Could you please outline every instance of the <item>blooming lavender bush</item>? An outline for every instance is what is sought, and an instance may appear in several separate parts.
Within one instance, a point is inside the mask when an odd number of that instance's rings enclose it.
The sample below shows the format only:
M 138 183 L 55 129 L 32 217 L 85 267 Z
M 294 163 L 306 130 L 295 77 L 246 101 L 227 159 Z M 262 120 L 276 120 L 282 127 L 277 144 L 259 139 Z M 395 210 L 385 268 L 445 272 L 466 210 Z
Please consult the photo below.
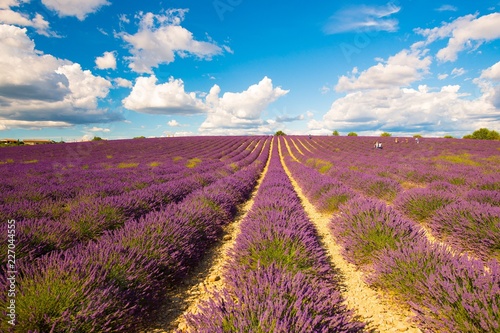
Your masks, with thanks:
M 497 332 L 500 327 L 500 274 L 498 262 L 490 262 L 486 268 L 481 261 L 473 260 L 461 255 L 453 255 L 442 246 L 432 244 L 422 239 L 396 248 L 384 250 L 379 256 L 375 264 L 375 272 L 370 278 L 371 283 L 386 290 L 390 290 L 400 299 L 407 302 L 413 309 L 422 325 L 431 331 L 444 332 Z
M 329 226 L 333 233 L 342 245 L 344 254 L 348 260 L 358 265 L 373 263 L 380 251 L 387 249 L 394 249 L 405 244 L 410 243 L 425 237 L 423 233 L 419 228 L 414 226 L 410 221 L 406 220 L 395 211 L 381 202 L 362 198 L 354 198 L 340 207 L 341 214 L 335 216 L 331 221 Z
M 493 207 L 489 205 L 475 202 L 470 202 L 460 201 L 449 205 L 437 211 L 428 224 L 435 234 L 457 248 L 464 250 L 476 256 L 485 260 L 493 258 L 500 259 L 500 207 Z
M 398 196 L 394 203 L 395 207 L 400 211 L 409 217 L 418 221 L 422 221 L 432 216 L 435 211 L 453 202 L 458 199 L 454 195 L 448 192 L 417 188 L 416 188 L 407 191 Z

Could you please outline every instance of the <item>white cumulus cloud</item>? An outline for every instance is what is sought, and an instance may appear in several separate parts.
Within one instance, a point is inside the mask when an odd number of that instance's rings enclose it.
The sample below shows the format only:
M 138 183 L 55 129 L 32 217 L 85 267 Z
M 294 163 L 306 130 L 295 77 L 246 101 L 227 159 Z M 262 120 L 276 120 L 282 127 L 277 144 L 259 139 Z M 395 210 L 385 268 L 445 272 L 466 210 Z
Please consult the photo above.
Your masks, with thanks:
M 94 127 L 87 129 L 87 131 L 94 132 L 110 132 L 112 131 L 108 128 L 102 128 L 94 126 Z
M 175 115 L 206 114 L 207 118 L 201 125 L 199 130 L 205 134 L 228 134 L 227 130 L 242 131 L 250 130 L 254 133 L 269 132 L 268 124 L 261 117 L 262 113 L 270 104 L 289 92 L 279 87 L 274 87 L 270 78 L 265 77 L 258 83 L 250 86 L 242 92 L 226 92 L 221 96 L 221 88 L 217 85 L 213 85 L 208 94 L 185 91 L 184 82 L 180 79 L 170 78 L 168 82 L 160 83 L 154 74 L 148 77 L 138 77 L 130 94 L 122 102 L 123 106 L 127 109 L 142 113 Z M 302 115 L 294 118 L 278 119 L 282 122 L 304 119 Z M 171 120 L 167 124 L 172 127 L 183 126 L 175 120 Z
M 187 10 L 176 9 L 167 11 L 164 15 L 157 15 L 150 13 L 141 13 L 137 16 L 140 20 L 138 33 L 133 34 L 123 33 L 120 35 L 123 40 L 129 44 L 131 56 L 126 58 L 130 61 L 129 67 L 134 71 L 140 73 L 152 73 L 152 68 L 164 64 L 168 64 L 174 61 L 176 55 L 182 57 L 192 55 L 202 59 L 210 59 L 212 57 L 223 53 L 223 49 L 214 43 L 195 40 L 192 33 L 180 25 L 183 20 Z
M 500 38 L 500 13 L 493 13 L 477 18 L 477 14 L 460 17 L 450 23 L 444 23 L 442 26 L 431 29 L 415 29 L 415 32 L 422 35 L 427 38 L 426 42 L 431 43 L 439 39 L 444 39 L 448 38 L 448 42 L 447 46 L 439 50 L 437 54 L 438 60 L 445 62 L 449 61 L 452 62 L 457 59 L 458 53 L 466 49 L 476 49 L 485 42 Z
M 69 16 L 75 16 L 81 21 L 85 20 L 87 15 L 95 12 L 104 6 L 110 5 L 110 2 L 106 0 L 87 0 L 83 1 L 79 0 L 42 0 L 42 3 L 48 8 L 58 13 L 58 15 L 62 17 Z
M 41 14 L 37 13 L 33 13 L 33 15 L 30 15 L 13 10 L 12 8 L 20 6 L 24 2 L 29 2 L 29 0 L 0 0 L 0 23 L 19 26 L 30 27 L 34 28 L 38 34 L 49 36 L 57 36 L 55 33 L 51 32 L 49 26 L 49 22 L 45 20 Z
M 481 78 L 489 79 L 495 81 L 500 81 L 500 61 L 490 67 L 482 71 Z
M 158 80 L 154 74 L 148 77 L 138 77 L 131 92 L 122 102 L 125 108 L 138 112 L 153 114 L 194 114 L 201 113 L 206 111 L 206 107 L 202 101 L 198 98 L 194 92 L 187 93 L 184 88 L 184 82 L 180 79 L 175 79 L 171 77 L 168 82 L 161 84 L 157 84 Z
M 102 69 L 116 69 L 116 60 L 115 53 L 113 52 L 104 52 L 103 56 L 99 57 L 97 57 L 95 61 L 97 68 Z
M 34 43 L 27 35 L 26 29 L 8 25 L 0 25 L 0 73 L 0 122 L 7 126 L 24 126 L 25 122 L 32 122 L 38 126 L 45 126 L 52 127 L 56 124 L 73 124 L 105 122 L 123 119 L 121 115 L 114 113 L 110 113 L 98 107 L 98 101 L 107 96 L 111 83 L 102 77 L 96 76 L 87 70 L 83 70 L 79 64 L 57 58 L 51 55 L 43 54 L 35 49 Z
M 266 109 L 268 105 L 287 94 L 290 90 L 284 90 L 280 87 L 273 87 L 272 80 L 265 76 L 258 84 L 251 85 L 247 90 L 238 93 L 228 92 L 219 97 L 221 90 L 217 84 L 213 86 L 206 98 L 206 102 L 210 109 L 207 118 L 200 127 L 200 131 L 206 133 L 215 132 L 223 134 L 225 130 L 232 129 L 242 129 L 249 128 L 254 129 L 265 124 L 261 118 L 262 112 Z
M 431 58 L 425 55 L 425 51 L 414 50 L 403 50 L 393 56 L 389 57 L 387 61 L 379 63 L 358 74 L 358 69 L 354 68 L 350 77 L 344 75 L 340 77 L 335 87 L 336 91 L 349 91 L 363 89 L 376 89 L 393 87 L 406 86 L 422 78 L 424 74 L 428 73 L 431 62 Z
M 129 80 L 122 78 L 116 78 L 112 80 L 118 87 L 128 88 L 132 88 L 133 87 L 133 83 Z
M 336 100 L 320 122 L 314 120 L 309 122 L 309 129 L 334 129 L 346 131 L 367 131 L 373 133 L 379 131 L 415 133 L 460 133 L 464 134 L 472 129 L 483 127 L 487 124 L 500 126 L 500 117 L 486 95 L 474 100 L 466 99 L 466 94 L 460 93 L 460 86 L 454 86 L 443 86 L 440 90 L 432 91 L 426 86 L 419 86 L 419 89 L 397 88 L 363 91 L 356 91 Z
M 171 127 L 177 127 L 181 126 L 179 122 L 176 120 L 169 120 L 167 124 Z

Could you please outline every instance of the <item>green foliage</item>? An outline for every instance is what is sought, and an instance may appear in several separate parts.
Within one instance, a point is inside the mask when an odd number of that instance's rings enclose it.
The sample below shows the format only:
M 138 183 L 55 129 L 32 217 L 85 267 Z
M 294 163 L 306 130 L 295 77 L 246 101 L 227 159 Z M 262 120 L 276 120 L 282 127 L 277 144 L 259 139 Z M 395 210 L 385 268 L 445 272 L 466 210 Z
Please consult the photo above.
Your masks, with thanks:
M 372 282 L 375 287 L 380 287 L 383 289 L 393 291 L 395 296 L 402 299 L 411 299 L 415 302 L 422 302 L 423 296 L 417 289 L 415 285 L 427 280 L 428 276 L 436 272 L 440 260 L 439 255 L 425 249 L 413 247 L 411 250 L 404 243 L 399 243 L 395 249 L 382 250 L 386 253 L 382 258 L 391 257 L 395 259 L 392 262 L 384 263 L 385 267 L 383 272 L 378 272 L 376 277 Z M 409 246 L 413 246 L 410 242 Z
M 315 158 L 311 158 L 306 161 L 306 163 L 307 165 L 312 167 L 316 169 L 321 173 L 323 174 L 327 172 L 331 169 L 333 165 L 329 162 L 321 159 Z
M 467 153 L 462 153 L 464 154 L 452 155 L 453 154 L 447 155 L 441 155 L 434 158 L 434 160 L 442 160 L 447 161 L 453 163 L 466 165 L 473 166 L 477 166 L 480 164 L 472 159 L 471 160 L 471 155 Z
M 357 133 L 353 132 L 350 132 L 346 135 L 349 136 L 358 136 Z
M 325 206 L 322 210 L 323 212 L 332 213 L 338 211 L 340 205 L 348 201 L 351 197 L 347 194 L 340 194 L 338 195 L 333 195 L 328 197 L 325 202 Z
M 480 129 L 473 132 L 472 134 L 466 135 L 462 138 L 467 139 L 490 140 L 500 140 L 500 134 L 494 130 L 490 130 L 486 128 L 480 128 Z
M 334 136 L 339 136 L 339 132 L 336 130 L 334 130 L 332 134 Z
M 444 138 L 455 138 L 453 136 L 449 135 L 445 135 Z
M 412 136 L 414 137 L 412 138 L 422 138 L 422 135 L 418 134 L 416 134 Z
M 138 136 L 136 137 L 132 138 L 134 139 L 144 139 L 147 137 L 143 136 Z
M 243 264 L 251 269 L 256 270 L 260 267 L 268 267 L 272 265 L 283 268 L 292 273 L 308 271 L 314 267 L 314 261 L 311 257 L 310 253 L 304 247 L 299 240 L 293 240 L 277 237 L 273 239 L 264 239 L 260 242 L 252 246 L 249 250 L 249 255 L 242 257 Z
M 193 159 L 189 159 L 186 164 L 186 167 L 190 168 L 194 168 L 195 167 L 200 163 L 201 163 L 201 159 L 197 158 L 191 158 Z
M 95 136 L 94 137 L 91 141 L 99 141 L 103 140 L 101 137 Z
M 140 164 L 138 163 L 132 162 L 128 163 L 124 162 L 120 162 L 122 163 L 119 163 L 117 167 L 121 169 L 127 168 L 131 168 L 136 167 Z
M 384 132 L 379 136 L 384 137 L 391 137 L 392 135 L 391 134 L 387 132 Z
M 282 131 L 280 130 L 276 132 L 275 135 L 276 136 L 285 136 L 286 134 Z
M 444 206 L 452 202 L 452 200 L 446 197 L 442 196 L 438 194 L 429 194 L 424 196 L 422 195 L 416 196 L 410 199 L 404 204 L 403 211 L 410 217 L 418 221 L 422 221 L 430 217 L 435 211 Z

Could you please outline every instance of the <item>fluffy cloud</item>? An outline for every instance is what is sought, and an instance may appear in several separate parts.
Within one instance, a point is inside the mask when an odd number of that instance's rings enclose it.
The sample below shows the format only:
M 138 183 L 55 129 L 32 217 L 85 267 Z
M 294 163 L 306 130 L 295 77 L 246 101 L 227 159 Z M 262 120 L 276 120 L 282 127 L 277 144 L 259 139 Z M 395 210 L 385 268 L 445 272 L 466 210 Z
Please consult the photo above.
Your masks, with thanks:
M 12 128 L 32 129 L 51 128 L 57 128 L 70 127 L 73 125 L 69 123 L 61 121 L 31 121 L 17 120 L 3 119 L 0 115 L 0 130 L 6 130 Z
M 447 46 L 439 50 L 436 57 L 442 62 L 455 61 L 458 53 L 465 49 L 475 49 L 485 42 L 500 38 L 500 31 L 497 26 L 500 26 L 500 13 L 493 13 L 491 14 L 482 16 L 477 19 L 477 14 L 473 15 L 468 15 L 458 18 L 452 22 L 443 24 L 442 26 L 431 29 L 415 29 L 415 32 L 424 36 L 427 38 L 427 43 L 431 43 L 439 39 L 449 38 Z
M 399 12 L 401 8 L 393 4 L 389 3 L 384 6 L 369 6 L 365 5 L 353 6 L 340 10 L 330 17 L 329 21 L 324 28 L 324 32 L 328 34 L 333 34 L 351 31 L 386 31 L 393 32 L 398 30 L 398 20 L 388 17 L 398 12 Z
M 431 62 L 425 51 L 418 51 L 420 44 L 412 46 L 411 51 L 404 50 L 391 57 L 384 64 L 380 63 L 361 72 L 354 68 L 350 77 L 341 76 L 335 89 L 348 93 L 343 97 L 335 100 L 321 121 L 313 119 L 309 121 L 308 126 L 312 133 L 325 134 L 335 130 L 360 132 L 365 135 L 376 135 L 382 131 L 395 132 L 406 134 L 413 134 L 417 133 L 439 135 L 450 134 L 461 136 L 480 127 L 500 127 L 500 85 L 500 61 L 482 71 L 481 76 L 471 81 L 479 87 L 475 96 L 462 92 L 460 85 L 445 85 L 441 87 L 430 87 L 424 84 L 414 88 L 411 84 L 422 78 L 424 74 L 428 73 Z M 454 78 L 467 72 L 462 68 L 455 68 L 450 72 Z M 437 77 L 444 80 L 449 74 L 442 74 Z
M 428 73 L 431 62 L 431 57 L 425 56 L 425 51 L 420 51 L 416 49 L 412 49 L 411 51 L 403 50 L 397 54 L 388 58 L 385 63 L 381 62 L 373 66 L 358 75 L 357 67 L 353 71 L 351 77 L 343 76 L 340 77 L 336 86 L 336 91 L 350 91 L 362 89 L 377 89 L 403 86 L 407 86 L 411 83 L 421 79 L 424 74 Z
M 175 120 L 169 120 L 167 124 L 171 127 L 177 127 L 181 126 L 180 123 L 179 123 Z
M 88 14 L 93 13 L 100 9 L 102 6 L 111 5 L 107 0 L 88 0 L 84 1 L 78 0 L 67 0 L 63 1 L 57 0 L 42 0 L 42 3 L 48 8 L 58 13 L 58 15 L 62 17 L 67 16 L 73 16 L 77 17 L 80 21 L 84 20 Z
M 96 127 L 94 125 L 94 127 L 86 129 L 87 131 L 94 132 L 110 132 L 112 131 L 108 128 L 104 128 Z
M 70 91 L 70 94 L 65 96 L 65 101 L 70 103 L 73 108 L 78 109 L 96 109 L 98 99 L 106 97 L 111 86 L 110 82 L 103 78 L 98 76 L 94 76 L 89 70 L 83 70 L 79 64 L 75 63 L 74 64 L 61 66 L 56 71 L 56 73 L 61 74 L 68 78 Z
M 98 108 L 98 100 L 107 96 L 111 83 L 105 79 L 94 75 L 89 70 L 82 70 L 80 65 L 69 61 L 56 58 L 50 55 L 41 54 L 26 34 L 26 29 L 8 25 L 0 25 L 0 71 L 2 75 L 0 79 L 0 122 L 4 127 L 19 126 L 25 127 L 26 122 L 32 122 L 34 126 L 44 126 L 53 127 L 55 123 L 65 127 L 70 124 L 104 122 L 123 119 L 121 115 L 108 112 Z M 31 66 L 24 66 L 27 62 Z
M 500 61 L 498 62 L 492 66 L 482 71 L 481 78 L 488 79 L 495 81 L 500 81 Z
M 0 0 L 0 23 L 29 27 L 33 27 L 39 34 L 47 36 L 55 36 L 55 34 L 50 31 L 49 26 L 49 22 L 46 21 L 41 14 L 37 13 L 34 14 L 34 17 L 30 18 L 30 16 L 26 14 L 17 12 L 11 9 L 14 7 L 18 7 L 21 3 L 30 1 L 14 0 Z
M 236 93 L 228 92 L 219 97 L 221 90 L 218 85 L 214 85 L 208 94 L 197 94 L 193 92 L 185 92 L 183 80 L 170 77 L 169 82 L 158 84 L 155 74 L 148 77 L 138 77 L 131 92 L 122 102 L 124 107 L 137 112 L 153 114 L 180 114 L 184 115 L 195 114 L 207 114 L 207 118 L 201 126 L 200 130 L 208 133 L 217 129 L 238 128 L 252 128 L 262 124 L 261 114 L 270 103 L 289 92 L 278 87 L 274 88 L 271 79 L 265 77 L 257 84 L 252 85 L 245 91 Z M 176 126 L 176 122 L 172 121 L 169 125 Z
M 221 91 L 218 85 L 213 86 L 206 98 L 206 102 L 209 107 L 209 110 L 207 118 L 200 127 L 200 131 L 206 133 L 223 133 L 229 129 L 236 129 L 241 130 L 248 129 L 262 131 L 266 131 L 258 128 L 265 125 L 260 116 L 270 103 L 287 94 L 290 90 L 284 90 L 279 87 L 273 87 L 272 80 L 265 76 L 259 83 L 251 86 L 245 91 L 237 93 L 228 92 L 224 93 L 222 97 L 218 97 Z
M 167 64 L 173 62 L 176 55 L 183 57 L 191 55 L 204 59 L 209 59 L 212 57 L 223 53 L 223 49 L 215 44 L 210 42 L 203 42 L 195 40 L 192 33 L 180 25 L 184 18 L 186 10 L 175 9 L 167 11 L 165 15 L 157 15 L 150 13 L 141 13 L 137 16 L 140 20 L 139 29 L 137 33 L 133 34 L 121 33 L 121 38 L 130 45 L 131 56 L 127 58 L 130 62 L 129 67 L 134 71 L 140 73 L 152 73 L 152 68 L 162 64 Z
M 131 88 L 133 87 L 133 83 L 129 80 L 122 78 L 116 78 L 112 80 L 118 87 Z
M 115 53 L 113 52 L 104 52 L 103 56 L 99 57 L 97 57 L 95 61 L 97 68 L 102 69 L 116 69 L 116 62 Z
M 179 79 L 170 78 L 168 82 L 157 85 L 157 79 L 155 75 L 147 77 L 139 77 L 136 81 L 134 86 L 129 96 L 125 98 L 122 102 L 125 108 L 138 112 L 153 114 L 194 114 L 201 113 L 206 111 L 206 107 L 202 101 L 198 98 L 194 92 L 189 93 L 185 92 L 183 80 Z
M 22 29 L 11 25 L 0 25 L 0 43 L 2 51 L 0 54 L 0 71 L 2 74 L 0 77 L 0 98 L 28 99 L 52 101 L 62 100 L 65 95 L 69 93 L 69 84 L 67 78 L 63 75 L 56 73 L 57 68 L 70 62 L 58 59 L 50 55 L 40 55 L 35 51 L 33 42 L 26 34 L 26 29 Z M 25 66 L 28 62 L 31 66 Z
M 486 69 L 482 71 L 481 76 L 473 81 L 481 88 L 483 94 L 488 97 L 491 103 L 500 111 L 500 62 L 497 63 Z
M 426 86 L 419 86 L 419 89 L 397 88 L 353 92 L 335 101 L 328 112 L 324 115 L 322 123 L 314 120 L 309 122 L 309 129 L 335 129 L 345 131 L 367 131 L 373 133 L 380 131 L 389 131 L 412 133 L 459 133 L 464 134 L 472 129 L 487 126 L 500 125 L 500 116 L 486 95 L 474 100 L 466 99 L 466 94 L 460 93 L 460 86 L 445 86 L 436 91 L 432 91 Z

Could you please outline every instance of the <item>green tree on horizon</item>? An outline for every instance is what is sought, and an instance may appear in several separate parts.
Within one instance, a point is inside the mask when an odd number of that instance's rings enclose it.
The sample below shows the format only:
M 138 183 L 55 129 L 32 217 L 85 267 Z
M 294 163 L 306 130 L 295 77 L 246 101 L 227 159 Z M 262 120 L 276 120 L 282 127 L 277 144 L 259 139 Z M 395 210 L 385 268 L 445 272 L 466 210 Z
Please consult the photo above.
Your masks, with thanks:
M 464 139 L 469 139 L 488 140 L 500 140 L 500 134 L 494 130 L 490 130 L 486 128 L 480 128 L 471 134 L 463 136 Z

